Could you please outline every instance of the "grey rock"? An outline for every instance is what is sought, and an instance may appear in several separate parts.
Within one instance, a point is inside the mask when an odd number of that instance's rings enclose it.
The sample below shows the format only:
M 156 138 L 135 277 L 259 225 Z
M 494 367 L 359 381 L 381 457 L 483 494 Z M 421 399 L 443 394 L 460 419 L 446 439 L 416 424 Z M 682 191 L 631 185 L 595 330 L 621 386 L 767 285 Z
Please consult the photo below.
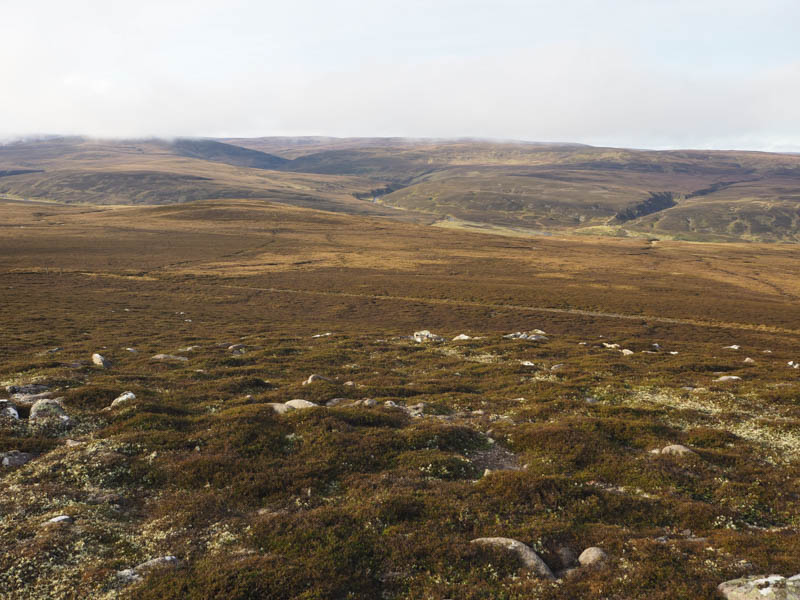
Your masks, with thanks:
M 377 401 L 373 399 L 369 398 L 362 400 L 361 404 L 366 407 L 373 407 L 377 405 Z
M 579 565 L 586 567 L 589 566 L 599 566 L 605 563 L 608 558 L 607 554 L 599 547 L 589 547 L 582 552 L 578 558 Z
M 528 546 L 520 541 L 509 538 L 499 537 L 485 537 L 471 540 L 471 543 L 482 545 L 496 546 L 505 548 L 517 554 L 525 566 L 539 575 L 544 578 L 554 580 L 555 577 L 552 571 L 539 555 Z
M 291 409 L 300 410 L 314 407 L 319 406 L 312 402 L 302 399 L 294 399 L 285 403 L 285 406 Z
M 111 362 L 106 358 L 102 355 L 98 353 L 94 353 L 92 356 L 92 360 L 93 364 L 102 368 L 108 368 L 111 366 Z
M 19 450 L 13 450 L 0 454 L 2 458 L 2 467 L 17 467 L 25 464 L 34 458 L 33 454 L 17 451 Z
M 721 584 L 717 588 L 721 595 L 728 600 L 800 600 L 800 574 L 788 578 L 778 575 L 770 575 L 768 576 L 751 576 L 728 581 Z
M 29 418 L 30 421 L 34 421 L 52 419 L 57 419 L 65 422 L 70 421 L 61 403 L 62 398 L 50 399 L 52 398 L 44 398 L 35 402 L 31 408 Z

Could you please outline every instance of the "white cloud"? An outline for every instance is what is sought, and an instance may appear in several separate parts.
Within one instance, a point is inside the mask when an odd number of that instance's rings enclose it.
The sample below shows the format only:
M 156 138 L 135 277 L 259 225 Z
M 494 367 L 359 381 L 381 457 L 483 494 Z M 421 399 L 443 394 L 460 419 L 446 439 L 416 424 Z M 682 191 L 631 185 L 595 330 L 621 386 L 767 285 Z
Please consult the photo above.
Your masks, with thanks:
M 800 147 L 800 65 L 791 51 L 796 43 L 788 16 L 800 17 L 800 8 L 780 0 L 758 3 L 672 0 L 661 3 L 617 2 L 449 2 L 300 2 L 296 3 L 216 2 L 40 2 L 13 5 L 0 27 L 4 90 L 0 95 L 0 136 L 36 133 L 81 133 L 100 136 L 329 134 L 338 135 L 480 136 L 648 147 L 744 147 L 779 149 Z

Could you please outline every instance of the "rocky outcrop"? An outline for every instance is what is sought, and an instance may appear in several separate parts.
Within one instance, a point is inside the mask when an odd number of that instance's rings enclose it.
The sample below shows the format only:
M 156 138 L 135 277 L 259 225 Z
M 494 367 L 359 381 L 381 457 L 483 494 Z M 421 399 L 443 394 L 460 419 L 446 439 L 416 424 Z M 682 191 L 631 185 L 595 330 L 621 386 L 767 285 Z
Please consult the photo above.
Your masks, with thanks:
M 744 577 L 722 583 L 717 588 L 721 595 L 728 600 L 800 600 L 800 574 L 788 578 L 778 575 Z

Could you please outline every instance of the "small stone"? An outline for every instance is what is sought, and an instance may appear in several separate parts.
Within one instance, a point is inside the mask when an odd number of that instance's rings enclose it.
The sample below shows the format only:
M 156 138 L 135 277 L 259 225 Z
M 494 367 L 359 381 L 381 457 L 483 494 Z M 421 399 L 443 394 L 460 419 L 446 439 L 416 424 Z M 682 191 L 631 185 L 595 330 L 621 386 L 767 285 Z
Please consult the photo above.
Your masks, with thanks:
M 54 517 L 45 522 L 47 524 L 54 524 L 59 523 L 70 524 L 74 522 L 74 520 L 71 516 L 65 515 L 59 515 L 61 516 Z
M 635 353 L 631 350 L 627 349 L 622 349 L 621 352 L 624 356 L 629 356 L 634 354 Z
M 111 362 L 102 355 L 98 353 L 94 353 L 92 356 L 92 360 L 93 364 L 102 368 L 108 368 L 111 366 Z
M 113 400 L 109 408 L 116 408 L 132 400 L 136 399 L 134 392 L 126 391 Z
M 733 345 L 723 347 L 723 349 L 739 350 L 740 348 L 740 346 L 735 344 Z
M 267 407 L 268 406 L 273 409 L 274 412 L 278 414 L 284 414 L 290 410 L 285 404 L 281 403 L 267 403 Z
M 582 552 L 578 558 L 579 564 L 584 567 L 591 566 L 599 566 L 606 562 L 608 558 L 607 554 L 599 547 L 589 547 Z
M 246 349 L 244 344 L 234 344 L 229 346 L 228 346 L 227 350 L 232 353 L 237 354 L 241 354 L 245 353 Z
M 719 377 L 713 381 L 719 382 L 722 382 L 737 381 L 741 380 L 741 377 L 728 375 L 729 376 L 723 376 Z
M 471 543 L 482 545 L 496 546 L 503 547 L 517 554 L 525 567 L 536 573 L 540 576 L 551 580 L 555 580 L 555 576 L 551 570 L 541 557 L 528 546 L 520 541 L 509 538 L 497 537 L 489 537 L 485 538 L 479 538 L 471 540 Z
M 306 380 L 302 382 L 302 385 L 308 385 L 312 383 L 321 381 L 328 382 L 334 382 L 331 379 L 317 374 L 311 374 Z
M 747 364 L 754 364 L 755 362 L 755 360 L 749 357 L 746 358 L 742 361 Z
M 452 341 L 464 341 L 472 339 L 471 336 L 464 334 L 460 334 L 456 336 L 455 336 Z
M 362 405 L 366 407 L 373 407 L 377 405 L 377 401 L 373 399 L 369 398 L 362 400 Z
M 138 352 L 135 348 L 131 347 L 126 347 L 125 350 L 130 353 L 138 353 Z
M 19 450 L 12 450 L 4 453 L 0 453 L 0 457 L 2 457 L 2 466 L 7 467 L 13 467 L 22 466 L 34 458 L 33 454 L 17 451 Z

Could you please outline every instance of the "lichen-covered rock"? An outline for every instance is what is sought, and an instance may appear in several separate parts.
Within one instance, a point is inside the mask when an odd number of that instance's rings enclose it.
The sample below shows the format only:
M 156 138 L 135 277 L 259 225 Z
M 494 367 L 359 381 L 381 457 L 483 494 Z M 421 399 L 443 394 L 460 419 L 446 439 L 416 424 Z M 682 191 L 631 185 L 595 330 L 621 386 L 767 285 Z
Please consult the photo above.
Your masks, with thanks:
M 533 571 L 542 577 L 554 580 L 555 577 L 552 571 L 539 555 L 528 546 L 520 541 L 509 538 L 499 537 L 485 537 L 471 540 L 471 543 L 482 545 L 497 546 L 505 548 L 517 554 L 525 567 Z
M 70 420 L 61 403 L 62 398 L 50 399 L 52 398 L 44 398 L 35 402 L 31 408 L 29 418 L 30 421 L 36 421 L 50 419 L 57 419 L 66 422 Z
M 607 555 L 600 547 L 588 547 L 579 555 L 578 560 L 579 564 L 584 567 L 591 566 L 599 566 L 605 563 L 608 559 Z
M 33 454 L 17 451 L 19 450 L 13 450 L 0 454 L 2 465 L 4 467 L 17 467 L 25 464 L 34 458 Z
M 744 577 L 739 579 L 731 580 L 720 584 L 717 589 L 723 597 L 729 600 L 800 600 L 800 574 L 789 578 L 778 575 Z

